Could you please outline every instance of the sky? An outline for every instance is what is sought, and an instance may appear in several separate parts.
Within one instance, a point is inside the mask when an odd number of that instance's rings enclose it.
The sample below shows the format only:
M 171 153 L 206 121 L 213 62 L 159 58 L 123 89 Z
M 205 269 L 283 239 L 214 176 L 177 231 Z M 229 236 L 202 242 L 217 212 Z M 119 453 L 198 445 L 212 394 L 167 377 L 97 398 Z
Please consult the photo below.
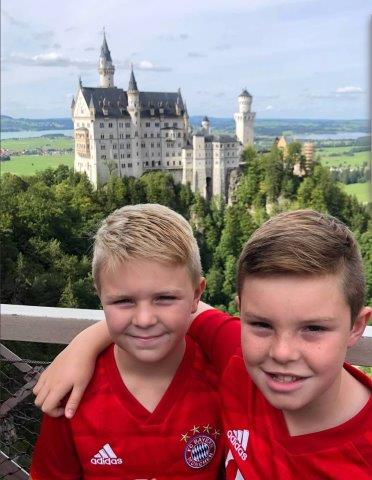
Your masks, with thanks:
M 71 100 L 76 93 L 80 75 L 84 86 L 99 86 L 98 63 L 104 27 L 115 68 L 115 85 L 126 91 L 132 63 L 139 90 L 148 91 L 175 91 L 180 87 L 190 115 L 207 115 L 217 117 L 231 117 L 237 109 L 237 98 L 243 88 L 247 88 L 253 97 L 252 110 L 257 113 L 257 118 L 285 118 L 344 119 L 369 118 L 368 98 L 371 16 L 372 10 L 370 0 L 112 0 L 67 0 L 58 2 L 47 0 L 3 0 L 1 4 L 1 114 L 16 117 L 36 118 L 69 117 Z

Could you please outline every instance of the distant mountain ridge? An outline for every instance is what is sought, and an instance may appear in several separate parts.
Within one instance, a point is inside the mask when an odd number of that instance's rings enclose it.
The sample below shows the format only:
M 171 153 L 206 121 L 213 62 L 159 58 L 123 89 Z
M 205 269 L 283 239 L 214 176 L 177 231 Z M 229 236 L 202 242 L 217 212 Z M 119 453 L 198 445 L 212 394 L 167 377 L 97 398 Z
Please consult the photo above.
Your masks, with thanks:
M 274 136 L 281 135 L 284 131 L 292 134 L 323 133 L 354 132 L 362 132 L 369 133 L 369 121 L 362 119 L 351 120 L 293 119 L 257 119 L 255 123 L 255 136 L 263 135 Z M 73 121 L 69 118 L 30 119 L 26 118 L 15 118 L 1 114 L 0 119 L 1 132 L 5 132 L 53 130 L 73 130 Z M 211 127 L 216 131 L 228 133 L 234 133 L 235 129 L 235 124 L 232 118 L 209 117 Z M 200 127 L 203 116 L 190 116 L 190 124 L 195 128 Z

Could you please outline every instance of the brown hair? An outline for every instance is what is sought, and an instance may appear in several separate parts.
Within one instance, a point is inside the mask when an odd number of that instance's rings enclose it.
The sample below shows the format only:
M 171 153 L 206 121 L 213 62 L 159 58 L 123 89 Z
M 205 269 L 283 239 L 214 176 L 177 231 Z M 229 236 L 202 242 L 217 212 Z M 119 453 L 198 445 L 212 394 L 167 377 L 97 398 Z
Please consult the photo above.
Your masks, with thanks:
M 137 204 L 123 207 L 115 211 L 104 220 L 95 237 L 92 266 L 93 279 L 97 290 L 100 290 L 99 274 L 102 268 L 113 270 L 118 263 L 135 259 L 154 261 L 166 264 L 185 265 L 189 272 L 193 285 L 197 285 L 201 275 L 201 266 L 199 250 L 190 225 L 181 215 L 160 204 Z
M 254 232 L 243 248 L 238 264 L 237 285 L 238 293 L 240 297 L 245 277 L 249 275 L 267 276 L 280 274 L 307 275 L 340 274 L 345 297 L 351 311 L 351 320 L 354 321 L 364 303 L 365 283 L 362 260 L 357 243 L 351 231 L 337 218 L 311 210 L 298 210 L 280 214 L 270 219 Z

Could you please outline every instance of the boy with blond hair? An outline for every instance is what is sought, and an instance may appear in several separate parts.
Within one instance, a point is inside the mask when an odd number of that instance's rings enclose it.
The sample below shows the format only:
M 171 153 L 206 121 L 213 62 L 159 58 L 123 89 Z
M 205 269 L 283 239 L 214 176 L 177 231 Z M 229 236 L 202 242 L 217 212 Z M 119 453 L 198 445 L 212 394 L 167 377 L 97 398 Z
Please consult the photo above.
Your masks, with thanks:
M 345 363 L 346 350 L 355 344 L 362 335 L 371 313 L 371 307 L 363 307 L 365 284 L 361 258 L 355 238 L 345 225 L 333 217 L 309 210 L 301 210 L 281 214 L 269 220 L 255 232 L 244 247 L 238 262 L 237 289 L 241 323 L 241 351 L 236 351 L 230 336 L 237 323 L 226 314 L 212 309 L 200 313 L 193 322 L 190 333 L 202 347 L 222 375 L 221 393 L 225 440 L 228 446 L 225 463 L 227 480 L 252 479 L 351 479 L 366 480 L 372 478 L 372 380 L 359 370 Z M 50 386 L 54 380 L 46 374 L 44 381 Z
M 194 342 L 185 336 L 204 288 L 198 248 L 190 226 L 182 216 L 163 206 L 150 204 L 123 207 L 107 217 L 96 234 L 92 264 L 95 287 L 102 303 L 112 344 L 102 354 L 98 360 L 93 376 L 85 392 L 79 409 L 73 419 L 44 417 L 39 438 L 36 445 L 30 473 L 33 480 L 83 479 L 136 479 L 140 478 L 173 479 L 187 478 L 216 479 L 220 470 L 222 447 L 220 437 L 221 428 L 216 376 Z

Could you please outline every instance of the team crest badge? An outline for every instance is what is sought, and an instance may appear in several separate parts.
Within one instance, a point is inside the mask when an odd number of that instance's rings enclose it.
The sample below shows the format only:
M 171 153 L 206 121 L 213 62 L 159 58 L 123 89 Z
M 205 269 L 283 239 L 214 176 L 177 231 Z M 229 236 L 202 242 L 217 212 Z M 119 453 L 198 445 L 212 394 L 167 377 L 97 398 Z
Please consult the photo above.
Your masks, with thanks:
M 214 440 L 208 435 L 203 433 L 194 436 L 188 441 L 185 447 L 184 453 L 184 457 L 186 462 L 188 466 L 195 469 L 199 469 L 209 464 L 213 458 L 216 452 L 216 445 Z

